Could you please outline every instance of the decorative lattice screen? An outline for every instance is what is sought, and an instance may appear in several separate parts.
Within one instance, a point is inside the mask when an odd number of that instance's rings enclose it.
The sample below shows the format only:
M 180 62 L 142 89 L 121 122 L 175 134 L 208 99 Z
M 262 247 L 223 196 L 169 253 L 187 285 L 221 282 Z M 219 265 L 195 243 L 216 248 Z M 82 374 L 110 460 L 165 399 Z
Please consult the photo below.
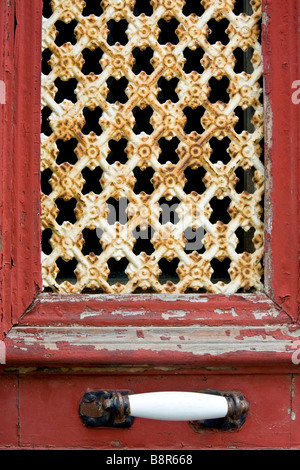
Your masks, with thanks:
M 262 290 L 263 227 L 262 208 L 264 172 L 262 157 L 263 122 L 260 30 L 261 0 L 244 1 L 240 0 L 153 0 L 149 1 L 117 0 L 89 1 L 77 0 L 44 1 L 43 44 L 41 164 L 42 190 L 42 258 L 44 290 L 65 293 L 99 292 L 112 293 L 151 292 L 162 293 L 183 293 L 192 292 L 231 293 Z

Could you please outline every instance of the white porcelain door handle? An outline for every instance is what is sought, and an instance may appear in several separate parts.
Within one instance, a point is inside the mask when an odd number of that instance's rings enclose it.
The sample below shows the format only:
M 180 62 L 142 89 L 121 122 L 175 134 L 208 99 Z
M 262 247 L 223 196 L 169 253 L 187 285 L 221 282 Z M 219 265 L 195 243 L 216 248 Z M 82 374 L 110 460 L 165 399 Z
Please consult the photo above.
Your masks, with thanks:
M 216 395 L 202 393 L 169 391 L 171 392 L 156 392 L 128 395 L 130 409 L 129 414 L 134 417 L 145 418 L 159 420 L 182 421 L 200 420 L 222 418 L 226 416 L 228 412 L 228 402 L 225 397 Z
M 102 426 L 127 427 L 131 426 L 135 418 L 143 418 L 172 421 L 189 421 L 195 427 L 195 423 L 201 423 L 201 426 L 212 427 L 220 429 L 232 429 L 242 426 L 246 418 L 249 407 L 249 403 L 240 392 L 203 391 L 199 392 L 167 391 L 136 394 L 125 391 L 112 391 L 103 390 L 85 393 L 80 403 L 79 412 L 81 418 L 86 426 L 98 427 Z

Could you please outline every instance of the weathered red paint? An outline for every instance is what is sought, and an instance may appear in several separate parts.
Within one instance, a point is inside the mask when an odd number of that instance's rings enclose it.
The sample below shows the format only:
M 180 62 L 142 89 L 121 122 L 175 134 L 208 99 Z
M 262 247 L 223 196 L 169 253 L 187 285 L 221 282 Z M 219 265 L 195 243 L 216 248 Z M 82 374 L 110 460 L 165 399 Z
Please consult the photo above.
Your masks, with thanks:
M 250 325 L 270 323 L 276 323 L 280 324 L 288 322 L 289 318 L 284 311 L 264 294 L 231 295 L 229 303 L 228 296 L 218 295 L 182 295 L 170 296 L 166 302 L 165 296 L 139 295 L 128 295 L 118 299 L 113 296 L 92 296 L 88 295 L 74 296 L 63 296 L 56 294 L 44 294 L 38 298 L 24 318 L 20 319 L 20 324 L 33 325 L 61 325 L 74 324 L 98 326 L 123 325 L 145 325 L 168 326 L 178 325 L 187 326 L 197 323 L 203 325 L 212 325 L 241 324 Z
M 290 390 L 298 385 L 298 375 L 295 382 L 288 374 L 276 375 L 269 374 L 263 375 L 247 374 L 243 375 L 243 391 L 250 403 L 250 408 L 246 422 L 238 432 L 220 432 L 210 431 L 198 434 L 187 422 L 182 423 L 176 422 L 170 423 L 136 418 L 132 428 L 122 430 L 106 428 L 90 429 L 83 425 L 78 414 L 78 406 L 86 389 L 100 390 L 104 387 L 113 390 L 132 390 L 136 393 L 150 391 L 175 389 L 179 390 L 198 391 L 208 388 L 215 389 L 234 390 L 239 382 L 236 376 L 228 374 L 221 377 L 215 374 L 190 374 L 188 378 L 184 375 L 148 375 L 144 373 L 112 375 L 108 372 L 100 375 L 73 375 L 57 374 L 21 375 L 20 380 L 20 401 L 19 405 L 20 415 L 19 447 L 26 448 L 110 449 L 115 451 L 129 449 L 175 449 L 179 450 L 204 449 L 260 449 L 276 447 L 289 448 L 294 445 L 300 445 L 294 420 L 291 421 L 291 415 L 300 409 L 298 404 L 290 399 Z
M 268 292 L 271 298 L 285 310 L 296 323 L 299 319 L 299 304 L 300 300 L 299 283 L 300 268 L 299 243 L 299 166 L 300 144 L 299 134 L 300 108 L 291 101 L 292 82 L 300 78 L 299 46 L 300 42 L 299 28 L 300 20 L 300 6 L 298 1 L 287 2 L 284 8 L 271 0 L 265 0 L 264 5 L 265 16 L 263 32 L 263 49 L 265 88 L 265 100 L 267 100 L 266 115 L 267 122 L 266 129 L 266 166 L 269 170 L 270 191 L 271 201 L 268 208 L 273 215 L 269 222 L 272 226 L 266 227 L 266 242 L 272 255 L 272 265 L 268 267 L 272 281 L 271 287 Z
M 10 318 L 2 314 L 10 310 L 11 300 L 10 291 L 11 257 L 10 248 L 11 250 L 10 211 L 11 177 L 11 153 L 12 107 L 5 104 L 0 104 L 0 117 L 1 121 L 0 126 L 1 164 L 0 195 L 1 199 L 0 208 L 0 244 L 1 248 L 0 271 L 1 301 L 1 312 L 2 328 L 7 331 L 10 326 Z M 12 103 L 13 65 L 11 54 L 13 42 L 13 38 L 9 33 L 13 28 L 13 19 L 12 10 L 7 7 L 6 2 L 2 2 L 0 18 L 1 40 L 0 79 L 4 82 L 5 92 L 5 102 Z
M 5 411 L 1 414 L 0 433 L 0 437 L 1 447 L 5 446 L 16 447 L 18 444 L 18 416 L 19 412 L 18 401 L 18 377 L 14 375 L 8 376 L 1 376 L 0 385 L 0 393 L 2 406 Z
M 204 301 L 195 308 L 193 303 L 185 300 L 164 301 L 158 296 L 149 296 L 149 302 L 143 297 L 141 301 L 132 302 L 131 296 L 120 301 L 108 298 L 99 300 L 93 296 L 76 296 L 71 300 L 63 297 L 38 294 L 41 288 L 39 211 L 40 197 L 39 188 L 40 74 L 41 0 L 32 0 L 32 9 L 26 8 L 21 0 L 16 0 L 2 6 L 5 18 L 9 16 L 11 24 L 7 35 L 3 34 L 3 41 L 10 55 L 9 63 L 15 78 L 12 98 L 15 102 L 11 138 L 4 140 L 8 147 L 13 141 L 13 148 L 9 151 L 3 151 L 5 168 L 10 168 L 10 156 L 13 151 L 12 186 L 3 191 L 3 198 L 12 197 L 12 212 L 4 219 L 11 229 L 12 238 L 3 243 L 3 252 L 10 261 L 2 264 L 13 272 L 10 286 L 3 291 L 11 295 L 10 304 L 13 308 L 13 313 L 8 315 L 10 308 L 5 309 L 6 322 L 43 325 L 56 323 L 67 324 L 101 325 L 138 324 L 166 325 L 166 318 L 169 325 L 178 323 L 188 326 L 196 322 L 213 325 L 224 324 L 254 324 L 266 321 L 294 324 L 298 317 L 296 284 L 298 280 L 299 261 L 297 255 L 299 235 L 296 222 L 298 218 L 296 190 L 298 164 L 287 165 L 282 156 L 291 149 L 288 139 L 292 137 L 293 153 L 299 151 L 298 127 L 299 110 L 291 101 L 291 81 L 299 72 L 299 61 L 295 60 L 297 56 L 297 43 L 298 1 L 290 2 L 283 16 L 282 9 L 269 0 L 264 2 L 264 18 L 263 37 L 267 131 L 266 140 L 266 165 L 271 181 L 268 196 L 266 230 L 266 294 L 242 296 L 200 296 Z M 187 312 L 180 318 L 171 313 L 173 308 Z M 294 120 L 285 119 L 288 113 L 294 116 Z M 286 247 L 284 257 L 281 252 L 282 245 Z M 286 68 L 291 78 L 288 83 Z M 287 226 L 290 239 L 287 244 Z M 278 35 L 278 24 L 282 34 Z M 14 21 L 16 25 L 15 34 L 13 29 Z M 11 40 L 7 46 L 7 36 Z
M 266 292 L 262 294 L 225 296 L 206 295 L 175 298 L 167 301 L 160 296 L 128 296 L 120 298 L 90 296 L 70 297 L 41 293 L 40 240 L 40 203 L 39 176 L 41 0 L 22 1 L 12 0 L 0 4 L 0 79 L 6 84 L 6 104 L 0 104 L 1 177 L 0 182 L 0 313 L 2 338 L 6 335 L 7 364 L 0 366 L 0 388 L 4 403 L 0 427 L 0 447 L 110 448 L 192 449 L 216 448 L 300 448 L 299 364 L 292 361 L 292 353 L 299 349 L 299 158 L 300 150 L 299 137 L 300 107 L 291 102 L 291 83 L 300 78 L 299 54 L 300 44 L 300 5 L 298 0 L 291 0 L 286 4 L 264 0 L 263 50 L 265 82 L 267 191 L 266 198 L 265 266 Z M 78 406 L 82 394 L 88 389 L 134 389 L 137 393 L 154 390 L 196 390 L 207 388 L 225 390 L 240 389 L 250 401 L 250 412 L 245 425 L 238 433 L 195 433 L 186 422 L 172 424 L 138 420 L 131 430 L 89 430 L 79 421 Z M 200 338 L 209 331 L 211 340 L 206 352 Z M 153 328 L 159 329 L 160 336 L 148 342 Z M 95 349 L 94 339 L 102 334 L 104 343 Z M 192 352 L 186 346 L 192 333 L 195 348 Z M 110 347 L 112 338 L 120 341 L 115 348 Z M 218 331 L 222 332 L 222 342 L 218 336 Z
M 7 333 L 12 325 L 16 323 L 34 299 L 41 285 L 40 250 L 40 225 L 38 221 L 40 210 L 40 173 L 39 169 L 40 127 L 40 52 L 41 32 L 39 27 L 41 16 L 41 1 L 31 2 L 33 8 L 28 8 L 28 3 L 21 0 L 0 3 L 0 23 L 1 27 L 0 40 L 2 55 L 0 74 L 0 79 L 4 81 L 6 89 L 6 104 L 1 104 L 1 147 L 0 228 L 1 252 L 0 269 L 1 301 L 2 332 Z

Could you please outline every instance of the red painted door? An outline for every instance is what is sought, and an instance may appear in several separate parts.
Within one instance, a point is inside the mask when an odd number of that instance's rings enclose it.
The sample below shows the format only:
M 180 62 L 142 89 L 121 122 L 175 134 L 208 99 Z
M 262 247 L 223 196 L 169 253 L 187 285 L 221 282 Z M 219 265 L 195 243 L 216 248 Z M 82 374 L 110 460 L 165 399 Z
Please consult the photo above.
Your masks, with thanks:
M 1 3 L 0 28 L 2 51 L 0 67 L 1 153 L 0 229 L 1 233 L 1 366 L 0 385 L 3 408 L 0 429 L 0 448 L 123 449 L 189 450 L 210 449 L 300 449 L 300 424 L 299 375 L 300 349 L 299 328 L 299 116 L 299 1 L 292 0 L 285 5 L 267 0 L 263 0 L 262 39 L 264 78 L 265 149 L 266 192 L 265 197 L 264 288 L 262 292 L 225 294 L 219 293 L 162 295 L 148 294 L 105 295 L 44 293 L 42 285 L 40 230 L 40 98 L 42 1 L 15 1 Z M 196 427 L 190 421 L 176 422 L 137 418 L 129 428 L 102 427 L 92 428 L 85 426 L 79 414 L 80 402 L 87 391 L 109 390 L 136 393 L 163 391 L 199 392 L 207 389 L 223 392 L 239 391 L 251 405 L 244 425 L 232 431 Z

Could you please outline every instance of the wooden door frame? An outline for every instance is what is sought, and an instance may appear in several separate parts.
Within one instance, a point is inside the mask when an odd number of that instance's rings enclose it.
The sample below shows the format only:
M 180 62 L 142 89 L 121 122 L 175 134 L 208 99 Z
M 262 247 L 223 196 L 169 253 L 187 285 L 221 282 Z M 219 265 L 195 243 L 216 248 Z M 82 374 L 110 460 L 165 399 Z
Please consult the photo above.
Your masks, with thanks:
M 0 79 L 5 85 L 5 102 L 1 103 L 0 132 L 2 176 L 0 183 L 0 272 L 2 336 L 6 349 L 6 363 L 2 368 L 21 366 L 125 366 L 205 368 L 232 368 L 242 372 L 246 367 L 290 370 L 296 372 L 300 370 L 295 354 L 300 347 L 299 334 L 299 164 L 300 146 L 299 142 L 300 106 L 292 102 L 293 82 L 300 78 L 299 54 L 300 46 L 300 6 L 298 0 L 291 0 L 284 7 L 278 2 L 263 0 L 263 15 L 262 38 L 264 74 L 266 195 L 265 200 L 265 293 L 225 295 L 213 294 L 174 295 L 144 294 L 114 296 L 110 295 L 63 295 L 42 293 L 40 231 L 40 91 L 41 55 L 40 51 L 42 6 L 42 0 L 11 0 L 0 3 L 0 40 L 2 55 L 0 66 Z

